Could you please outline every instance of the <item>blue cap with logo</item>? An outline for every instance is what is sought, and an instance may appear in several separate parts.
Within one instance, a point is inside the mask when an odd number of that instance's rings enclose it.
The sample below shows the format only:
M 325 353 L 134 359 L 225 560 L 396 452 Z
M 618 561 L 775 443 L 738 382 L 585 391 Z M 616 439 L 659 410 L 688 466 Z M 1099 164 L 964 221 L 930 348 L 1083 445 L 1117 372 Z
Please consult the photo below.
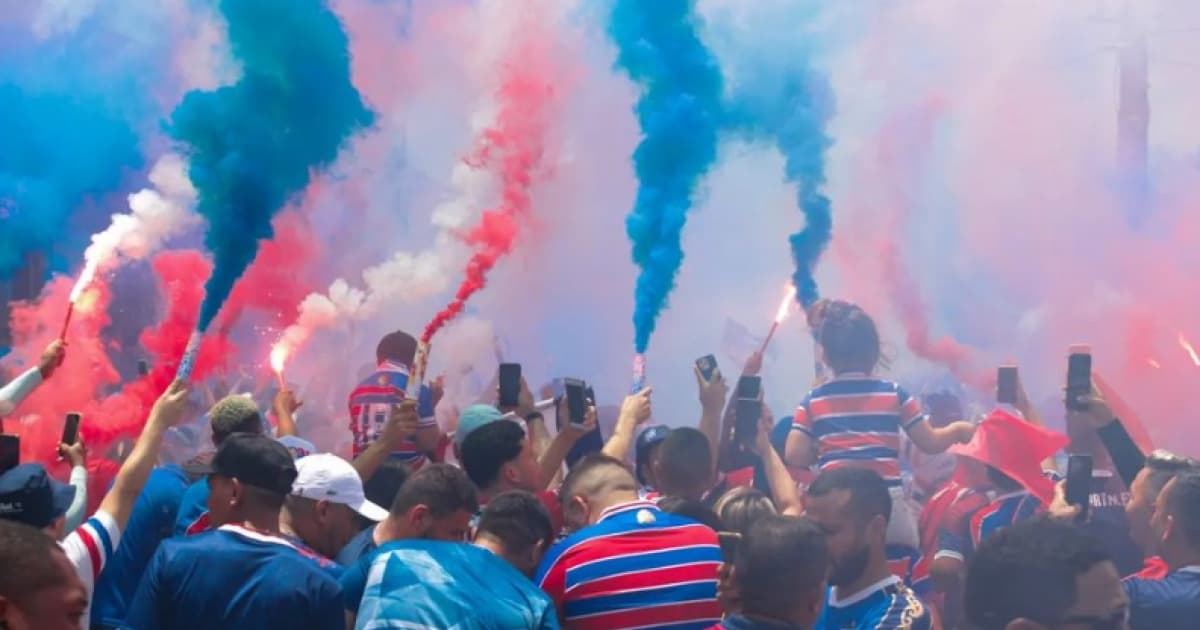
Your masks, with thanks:
M 18 522 L 41 529 L 48 526 L 65 513 L 72 503 L 76 491 L 74 487 L 51 478 L 41 464 L 33 463 L 25 463 L 17 466 L 0 475 L 0 519 Z

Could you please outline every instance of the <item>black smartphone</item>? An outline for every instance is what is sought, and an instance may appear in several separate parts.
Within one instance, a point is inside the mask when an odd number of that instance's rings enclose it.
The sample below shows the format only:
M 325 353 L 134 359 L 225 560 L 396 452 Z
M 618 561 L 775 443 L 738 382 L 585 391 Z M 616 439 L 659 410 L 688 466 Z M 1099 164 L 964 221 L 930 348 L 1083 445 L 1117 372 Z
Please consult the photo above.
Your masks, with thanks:
M 1067 472 L 1065 486 L 1065 498 L 1068 504 L 1081 507 L 1077 520 L 1081 522 L 1087 520 L 1090 509 L 1090 499 L 1093 470 L 1093 459 L 1091 455 L 1070 455 L 1068 459 Z
M 734 532 L 727 532 L 723 531 L 718 533 L 718 538 L 722 561 L 727 564 L 733 564 L 736 558 L 737 550 L 741 540 L 741 534 Z
M 19 464 L 20 456 L 20 440 L 18 436 L 5 434 L 0 434 L 0 473 L 5 472 Z
M 503 363 L 499 365 L 498 382 L 499 389 L 498 398 L 498 407 L 503 408 L 513 408 L 519 405 L 521 382 L 521 365 L 516 363 Z
M 586 397 L 586 392 L 587 386 L 583 381 L 578 379 L 566 378 L 564 381 L 564 394 L 567 400 L 568 412 L 568 423 L 579 426 L 584 424 L 585 420 L 587 404 Z
M 69 412 L 66 416 L 61 442 L 63 444 L 72 445 L 76 443 L 78 439 L 78 432 L 81 419 L 81 414 L 76 412 Z
M 736 395 L 740 399 L 757 399 L 761 397 L 761 387 L 762 389 L 761 377 L 757 376 L 743 376 L 739 378 Z
M 149 373 L 149 365 L 147 361 L 143 359 L 139 359 L 137 363 L 137 372 L 140 377 L 146 377 Z
M 1065 396 L 1067 409 L 1073 411 L 1085 411 L 1089 408 L 1087 402 L 1081 399 L 1091 393 L 1092 383 L 1091 378 L 1092 358 L 1089 347 L 1083 346 L 1073 346 L 1068 361 L 1067 383 Z
M 697 359 L 695 363 L 703 379 L 707 382 L 711 382 L 718 368 L 716 357 L 712 353 Z
M 1018 374 L 1016 366 L 1000 366 L 997 371 L 997 403 L 1004 404 L 1015 405 L 1017 402 L 1017 380 Z
M 754 444 L 757 436 L 758 428 L 762 413 L 762 401 L 757 398 L 737 398 L 735 412 L 734 439 L 737 444 Z

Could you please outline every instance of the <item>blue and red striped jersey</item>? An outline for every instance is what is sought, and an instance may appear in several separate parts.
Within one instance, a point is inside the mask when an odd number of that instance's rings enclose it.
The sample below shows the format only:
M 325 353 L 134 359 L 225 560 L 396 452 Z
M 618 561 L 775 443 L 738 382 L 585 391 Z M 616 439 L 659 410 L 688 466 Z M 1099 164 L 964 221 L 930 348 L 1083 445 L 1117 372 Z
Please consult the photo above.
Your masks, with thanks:
M 1039 500 L 1027 491 L 1022 490 L 995 497 L 987 504 L 970 515 L 965 532 L 945 530 L 940 531 L 937 557 L 948 557 L 966 561 L 983 541 L 1001 529 L 1030 519 L 1044 511 L 1044 506 Z
M 868 468 L 879 473 L 890 486 L 901 486 L 901 472 L 899 458 L 901 428 L 907 431 L 926 418 L 919 401 L 894 382 L 859 374 L 843 374 L 813 389 L 796 410 L 791 429 L 802 432 L 815 442 L 818 454 L 817 466 L 820 471 L 841 466 L 854 466 Z
M 350 428 L 353 435 L 353 454 L 356 458 L 379 436 L 394 406 L 407 398 L 406 389 L 408 384 L 409 374 L 407 366 L 396 362 L 384 361 L 350 393 L 348 401 Z M 414 470 L 426 462 L 425 456 L 418 450 L 415 442 L 409 439 L 399 451 L 393 452 L 392 457 L 406 462 Z M 431 394 L 427 386 L 422 385 L 419 404 L 421 419 L 418 427 L 423 428 L 437 425 L 433 414 Z
M 610 507 L 594 525 L 585 528 L 557 543 L 546 555 L 535 580 L 554 601 L 565 627 L 580 630 L 609 630 L 625 628 L 706 628 L 721 619 L 722 611 L 716 598 L 717 572 L 721 559 L 716 532 L 690 519 L 663 512 L 652 502 L 639 500 Z

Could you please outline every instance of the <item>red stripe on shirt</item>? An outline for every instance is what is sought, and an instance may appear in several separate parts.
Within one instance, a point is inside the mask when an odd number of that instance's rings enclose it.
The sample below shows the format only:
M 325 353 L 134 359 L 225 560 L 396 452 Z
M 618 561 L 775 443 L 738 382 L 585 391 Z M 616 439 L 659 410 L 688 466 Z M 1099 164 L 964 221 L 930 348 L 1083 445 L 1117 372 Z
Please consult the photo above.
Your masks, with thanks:
M 669 585 L 705 581 L 716 581 L 720 562 L 699 562 L 698 563 L 672 566 L 663 568 L 655 567 L 646 570 L 610 575 L 582 583 L 567 590 L 567 595 L 573 599 L 581 599 L 591 596 L 610 595 L 615 593 Z
M 88 552 L 91 562 L 91 567 L 93 582 L 96 580 L 102 568 L 102 560 L 101 555 L 95 535 L 92 531 L 89 526 L 85 524 L 77 529 L 78 537 L 84 544 Z
M 669 624 L 689 622 L 698 623 L 709 619 L 716 621 L 722 617 L 722 609 L 715 599 L 696 602 L 672 603 L 649 607 L 599 613 L 583 617 L 571 618 L 567 626 L 575 630 L 611 630 L 615 628 L 655 627 Z
M 827 463 L 821 467 L 822 471 L 844 467 L 863 468 L 875 471 L 879 475 L 884 478 L 885 481 L 899 479 L 901 471 L 897 460 L 893 459 L 882 459 L 880 460 L 835 460 Z
M 822 397 L 811 399 L 808 404 L 808 415 L 816 417 L 839 414 L 855 414 L 898 413 L 902 410 L 897 395 L 893 392 L 885 392 Z
M 870 433 L 847 432 L 827 435 L 822 437 L 819 442 L 821 455 L 836 451 L 868 447 L 884 447 L 898 451 L 900 446 L 900 438 L 898 433 Z

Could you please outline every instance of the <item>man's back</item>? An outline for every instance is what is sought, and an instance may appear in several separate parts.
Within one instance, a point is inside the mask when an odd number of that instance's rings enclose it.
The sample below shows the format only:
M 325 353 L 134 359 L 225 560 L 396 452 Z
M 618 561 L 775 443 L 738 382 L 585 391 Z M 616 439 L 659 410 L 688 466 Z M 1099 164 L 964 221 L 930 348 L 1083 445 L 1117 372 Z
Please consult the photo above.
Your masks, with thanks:
M 636 501 L 608 508 L 595 525 L 583 529 L 556 544 L 544 558 L 536 580 L 555 602 L 566 627 L 581 629 L 611 629 L 669 625 L 673 628 L 706 628 L 720 619 L 722 610 L 716 600 L 716 574 L 721 561 L 716 532 L 692 520 L 661 512 L 653 502 Z
M 283 538 L 227 524 L 216 530 L 186 538 L 165 541 L 153 559 L 130 607 L 127 625 L 131 630 L 229 628 L 307 628 L 318 629 L 339 628 L 343 622 L 340 589 L 336 582 Z
M 188 486 L 181 497 L 173 531 L 174 536 L 191 535 L 205 531 L 209 529 L 207 501 L 210 492 L 207 479 L 202 478 Z
M 1130 626 L 1132 630 L 1145 630 L 1161 628 L 1177 628 L 1194 627 L 1200 618 L 1200 566 L 1180 568 L 1161 579 L 1128 578 L 1123 582 L 1130 599 Z
M 357 627 L 418 627 L 492 630 L 527 629 L 546 630 L 559 628 L 553 602 L 527 578 L 505 561 L 486 549 L 467 544 L 422 540 L 407 540 L 385 544 L 376 551 L 370 563 L 366 585 L 357 618 Z
M 126 611 L 141 578 L 160 543 L 171 536 L 181 498 L 187 486 L 187 478 L 180 466 L 166 465 L 153 470 L 135 504 L 120 544 L 115 550 L 114 555 L 99 577 L 93 599 L 92 618 L 96 623 L 116 627 L 124 622 Z

